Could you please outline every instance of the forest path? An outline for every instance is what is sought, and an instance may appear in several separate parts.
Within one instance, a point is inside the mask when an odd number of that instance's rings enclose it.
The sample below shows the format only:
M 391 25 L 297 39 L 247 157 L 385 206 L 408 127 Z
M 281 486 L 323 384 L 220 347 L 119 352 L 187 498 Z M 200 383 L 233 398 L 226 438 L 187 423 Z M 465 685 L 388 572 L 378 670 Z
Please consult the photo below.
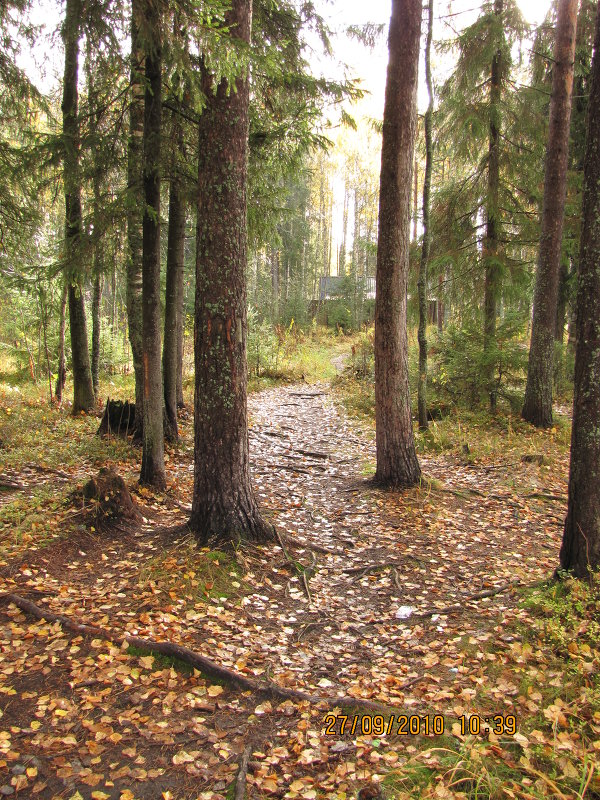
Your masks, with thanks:
M 147 521 L 98 532 L 73 504 L 53 524 L 59 538 L 36 544 L 34 535 L 2 569 L 3 590 L 27 596 L 39 605 L 99 627 L 183 645 L 245 675 L 322 695 L 347 695 L 375 700 L 417 714 L 444 715 L 447 733 L 460 714 L 474 712 L 473 697 L 484 676 L 491 713 L 518 713 L 526 702 L 506 661 L 488 649 L 520 647 L 518 634 L 506 630 L 512 621 L 525 619 L 514 589 L 477 599 L 472 595 L 499 588 L 516 579 L 529 584 L 550 575 L 558 560 L 561 502 L 545 498 L 564 493 L 564 487 L 549 484 L 539 465 L 506 462 L 465 464 L 455 454 L 421 458 L 422 468 L 435 487 L 383 492 L 369 481 L 375 459 L 373 431 L 348 420 L 328 383 L 274 388 L 249 397 L 251 457 L 254 484 L 262 506 L 272 518 L 295 565 L 290 563 L 278 543 L 246 548 L 235 555 L 244 575 L 224 569 L 229 586 L 217 591 L 203 570 L 214 555 L 197 549 L 184 526 L 192 487 L 192 423 L 183 421 L 181 447 L 169 450 L 167 496 L 134 489 Z M 76 637 L 56 624 L 40 623 L 5 605 L 0 606 L 0 666 L 6 698 L 0 747 L 11 772 L 4 785 L 43 798 L 80 796 L 154 800 L 163 792 L 172 797 L 223 800 L 236 775 L 241 754 L 250 742 L 252 752 L 246 799 L 270 797 L 345 798 L 414 752 L 415 737 L 389 736 L 376 740 L 325 735 L 325 708 L 304 703 L 265 703 L 196 674 L 185 674 L 149 657 L 125 652 L 102 640 Z M 494 660 L 495 673 L 485 672 L 487 659 Z M 134 479 L 138 464 L 131 461 L 129 477 Z
M 374 433 L 349 421 L 326 384 L 277 388 L 251 397 L 251 455 L 258 494 L 299 561 L 309 568 L 310 603 L 300 575 L 281 583 L 288 596 L 248 597 L 246 609 L 259 613 L 266 627 L 275 626 L 278 646 L 287 638 L 285 667 L 304 676 L 325 677 L 324 687 L 331 681 L 337 692 L 348 688 L 358 694 L 399 703 L 407 699 L 401 688 L 408 680 L 421 679 L 410 689 L 411 703 L 427 705 L 446 682 L 456 684 L 458 664 L 464 680 L 479 665 L 476 653 L 469 663 L 457 656 L 468 637 L 501 636 L 505 613 L 517 600 L 510 592 L 469 602 L 472 595 L 498 588 L 513 580 L 528 584 L 548 576 L 557 567 L 561 533 L 560 504 L 527 495 L 540 491 L 538 468 L 525 465 L 464 464 L 452 456 L 420 457 L 423 472 L 436 488 L 420 488 L 400 492 L 377 489 L 369 480 L 375 464 Z M 519 494 L 506 487 L 508 469 L 519 486 Z M 460 613 L 418 615 L 460 605 Z M 282 621 L 289 632 L 281 633 Z

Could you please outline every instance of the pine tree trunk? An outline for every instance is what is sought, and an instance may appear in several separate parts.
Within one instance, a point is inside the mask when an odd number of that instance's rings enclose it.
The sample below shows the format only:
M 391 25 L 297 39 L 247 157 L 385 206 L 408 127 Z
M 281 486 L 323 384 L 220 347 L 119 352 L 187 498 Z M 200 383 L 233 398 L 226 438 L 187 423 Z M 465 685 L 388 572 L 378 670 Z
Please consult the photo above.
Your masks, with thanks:
M 277 324 L 279 320 L 279 253 L 276 247 L 271 246 L 270 258 L 271 274 L 272 304 L 272 318 L 273 324 Z
M 407 308 L 407 284 L 409 263 L 411 184 L 416 122 L 416 95 L 422 7 L 422 0 L 393 0 L 389 36 L 389 53 L 385 97 L 381 164 L 375 319 L 375 398 L 377 465 L 375 480 L 383 485 L 412 486 L 420 480 L 420 469 L 415 450 L 411 414 L 408 375 Z
M 63 156 L 65 203 L 65 250 L 66 274 L 69 285 L 68 297 L 73 369 L 74 396 L 72 413 L 89 412 L 94 408 L 95 399 L 90 366 L 83 287 L 81 256 L 82 220 L 81 197 L 81 179 L 79 165 L 79 143 L 78 90 L 77 86 L 81 5 L 80 0 L 67 0 L 63 33 L 65 60 L 62 105 L 63 129 Z
M 534 295 L 533 316 L 526 389 L 522 417 L 537 427 L 550 427 L 552 423 L 553 368 L 563 224 L 566 193 L 570 117 L 578 1 L 574 0 L 559 0 L 555 39 L 554 62 L 548 138 L 546 154 L 542 226 Z
M 555 333 L 554 337 L 556 342 L 562 344 L 564 340 L 564 331 L 566 323 L 567 313 L 569 269 L 567 262 L 563 259 L 561 259 L 559 278 L 558 299 L 556 316 Z
M 92 357 L 91 361 L 92 381 L 95 397 L 98 399 L 99 389 L 100 340 L 101 330 L 101 319 L 102 279 L 102 275 L 97 270 L 97 265 L 95 265 L 95 271 L 92 300 Z
M 184 298 L 184 289 L 185 257 L 184 259 L 184 268 L 177 273 L 177 305 L 178 311 L 176 327 L 177 341 L 177 373 L 176 377 L 177 405 L 178 409 L 185 409 L 185 404 L 183 392 L 183 372 L 184 350 L 185 309 Z
M 135 376 L 136 430 L 136 437 L 141 437 L 143 421 L 142 313 L 142 223 L 144 204 L 144 197 L 142 176 L 144 112 L 143 65 L 143 53 L 140 47 L 140 37 L 139 30 L 143 11 L 142 0 L 132 0 L 130 29 L 131 37 L 131 97 L 129 115 L 128 159 L 127 170 L 128 191 L 127 228 L 127 245 L 128 249 L 126 297 L 129 336 Z
M 178 437 L 177 412 L 178 348 L 178 319 L 184 311 L 179 305 L 179 284 L 184 268 L 184 257 L 186 212 L 182 181 L 179 175 L 185 156 L 183 129 L 180 121 L 176 119 L 173 126 L 172 135 L 174 150 L 172 161 L 172 173 L 170 185 L 166 280 L 163 356 L 163 374 L 166 427 L 167 438 L 177 441 Z
M 495 383 L 495 361 L 497 305 L 501 287 L 501 273 L 498 261 L 498 228 L 497 221 L 500 179 L 499 156 L 500 131 L 499 126 L 500 115 L 502 55 L 499 48 L 495 53 L 492 60 L 490 82 L 490 110 L 486 211 L 486 234 L 483 245 L 483 254 L 485 275 L 484 288 L 484 349 L 486 376 L 491 411 L 495 413 L 497 401 L 497 391 Z M 503 0 L 494 0 L 494 14 L 501 19 L 503 12 Z
M 584 176 L 582 227 L 578 275 L 574 401 L 568 507 L 560 556 L 561 568 L 572 571 L 578 577 L 590 577 L 589 569 L 597 570 L 600 566 L 600 439 L 598 433 L 600 425 L 600 306 L 600 6 L 596 21 L 595 45 L 592 63 Z
M 142 263 L 142 314 L 143 408 L 143 449 L 140 482 L 161 489 L 165 487 L 163 405 L 161 361 L 160 300 L 160 161 L 161 139 L 161 77 L 162 69 L 160 20 L 158 8 L 154 0 L 146 0 L 145 17 L 147 35 L 145 59 L 145 82 L 143 148 L 144 160 L 143 177 L 145 204 L 142 226 L 143 236 Z
M 55 389 L 55 396 L 58 404 L 62 403 L 64 386 L 66 381 L 65 337 L 66 327 L 66 312 L 68 297 L 68 285 L 65 279 L 63 286 L 61 301 L 59 321 L 58 344 L 58 371 Z
M 100 234 L 101 224 L 101 187 L 102 167 L 100 161 L 100 147 L 98 141 L 101 118 L 101 112 L 99 107 L 92 58 L 92 40 L 87 35 L 86 68 L 88 87 L 89 117 L 90 134 L 92 138 L 93 154 L 93 174 L 92 178 L 93 196 L 93 207 L 92 211 L 93 225 L 93 274 L 92 315 L 92 351 L 91 362 L 92 382 L 96 399 L 98 399 L 99 389 L 100 344 L 101 330 L 101 306 L 103 283 L 103 249 L 104 243 Z
M 433 0 L 428 1 L 428 23 L 425 53 L 425 62 L 426 82 L 429 100 L 424 120 L 426 159 L 423 189 L 423 240 L 418 281 L 419 319 L 418 335 L 419 351 L 418 404 L 418 414 L 419 426 L 421 430 L 426 430 L 428 426 L 427 417 L 427 348 L 426 329 L 428 318 L 427 283 L 427 274 L 431 240 L 430 215 L 430 198 L 433 156 L 433 138 L 432 134 L 433 112 L 433 89 L 431 73 L 431 48 L 433 33 Z
M 250 480 L 247 418 L 246 297 L 247 241 L 246 218 L 249 84 L 247 74 L 237 79 L 235 92 L 223 79 L 214 92 L 214 79 L 203 65 L 202 79 L 207 102 L 199 121 L 199 162 L 198 167 L 195 338 L 195 420 L 194 489 L 190 526 L 201 543 L 220 539 L 230 541 L 250 540 L 261 541 L 272 537 L 272 527 L 261 518 Z M 233 37 L 250 42 L 251 0 L 233 0 L 232 9 L 225 15 Z

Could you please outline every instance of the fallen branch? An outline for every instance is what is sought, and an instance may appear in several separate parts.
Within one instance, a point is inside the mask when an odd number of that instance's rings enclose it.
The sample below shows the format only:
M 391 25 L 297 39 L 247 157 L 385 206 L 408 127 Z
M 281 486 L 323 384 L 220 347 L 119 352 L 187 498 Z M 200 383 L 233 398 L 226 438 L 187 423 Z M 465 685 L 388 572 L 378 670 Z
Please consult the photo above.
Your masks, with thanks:
M 529 498 L 533 498 L 546 500 L 556 502 L 566 502 L 566 497 L 550 493 L 540 492 L 533 492 L 523 496 Z
M 4 475 L 0 475 L 0 488 L 12 489 L 17 490 L 23 490 L 27 488 L 27 484 L 17 481 Z
M 427 611 L 411 615 L 417 618 L 425 618 L 440 614 L 454 613 L 464 611 L 466 603 L 494 596 L 502 593 L 513 587 L 519 585 L 522 581 L 517 580 L 506 583 L 494 588 L 469 595 L 461 599 L 461 603 L 452 606 L 448 606 L 441 609 L 431 609 Z
M 272 683 L 264 683 L 247 677 L 185 647 L 171 642 L 162 642 L 111 631 L 107 629 L 80 622 L 68 616 L 49 611 L 14 593 L 0 594 L 0 602 L 11 603 L 21 610 L 39 620 L 44 619 L 49 622 L 57 622 L 65 629 L 80 635 L 98 637 L 121 648 L 125 645 L 132 646 L 151 655 L 158 654 L 180 660 L 198 670 L 211 679 L 223 681 L 241 691 L 249 691 L 266 698 L 276 700 L 288 700 L 312 703 L 323 703 L 330 707 L 342 706 L 350 708 L 361 708 L 389 712 L 389 706 L 373 701 L 347 696 L 325 696 L 313 695 L 299 690 L 284 688 Z
M 399 623 L 410 624 L 411 621 L 418 620 L 439 615 L 462 612 L 466 610 L 465 605 L 467 603 L 494 596 L 502 593 L 513 587 L 520 585 L 522 581 L 516 580 L 505 583 L 498 587 L 463 597 L 460 604 L 439 608 L 430 609 L 426 611 L 412 614 L 404 620 L 398 620 Z M 389 624 L 391 620 L 374 619 L 364 623 L 364 625 L 374 625 L 386 623 Z
M 248 745 L 243 752 L 240 763 L 240 767 L 236 778 L 234 800 L 244 800 L 245 796 L 246 784 L 249 758 L 252 749 L 251 745 Z

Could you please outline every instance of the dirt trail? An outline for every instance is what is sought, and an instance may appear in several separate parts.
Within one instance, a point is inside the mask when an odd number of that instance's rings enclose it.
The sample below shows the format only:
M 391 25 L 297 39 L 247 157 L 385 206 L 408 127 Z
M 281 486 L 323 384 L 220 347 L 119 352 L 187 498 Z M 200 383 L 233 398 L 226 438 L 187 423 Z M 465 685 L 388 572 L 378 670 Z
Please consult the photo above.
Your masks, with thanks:
M 5 588 L 89 623 L 187 646 L 232 669 L 318 694 L 349 694 L 424 713 L 457 714 L 473 692 L 479 677 L 486 639 L 502 640 L 507 619 L 518 614 L 514 590 L 469 602 L 470 596 L 520 578 L 526 584 L 547 576 L 557 564 L 562 506 L 526 498 L 527 487 L 538 488 L 533 468 L 519 466 L 523 495 L 510 494 L 491 466 L 466 466 L 451 457 L 421 458 L 424 473 L 436 480 L 437 490 L 380 491 L 369 482 L 375 458 L 373 430 L 361 430 L 345 418 L 326 383 L 272 389 L 250 397 L 250 439 L 254 481 L 263 508 L 271 516 L 297 566 L 292 568 L 277 543 L 238 554 L 248 589 L 243 597 L 199 599 L 159 585 L 186 575 L 185 513 L 167 500 L 142 495 L 148 523 L 107 536 L 82 530 L 13 562 L 3 575 Z M 8 769 L 26 767 L 33 757 L 39 774 L 24 785 L 43 798 L 71 797 L 77 789 L 86 800 L 95 789 L 117 799 L 127 788 L 138 798 L 155 798 L 159 789 L 180 797 L 220 800 L 236 775 L 238 759 L 249 741 L 253 746 L 246 797 L 283 797 L 295 780 L 298 798 L 317 785 L 331 798 L 342 797 L 396 763 L 407 741 L 385 741 L 383 759 L 371 757 L 372 746 L 323 737 L 323 711 L 289 703 L 275 709 L 225 687 L 210 687 L 202 677 L 150 669 L 150 662 L 122 653 L 106 643 L 75 639 L 55 625 L 36 623 L 3 607 L 0 665 L 9 695 L 2 720 L 8 731 L 0 741 Z M 177 486 L 180 505 L 191 500 L 191 421 L 184 428 L 184 444 L 168 463 L 169 480 Z M 488 689 L 500 708 L 517 688 L 503 682 Z M 161 578 L 154 573 L 166 547 L 172 555 Z M 459 604 L 462 612 L 442 610 Z

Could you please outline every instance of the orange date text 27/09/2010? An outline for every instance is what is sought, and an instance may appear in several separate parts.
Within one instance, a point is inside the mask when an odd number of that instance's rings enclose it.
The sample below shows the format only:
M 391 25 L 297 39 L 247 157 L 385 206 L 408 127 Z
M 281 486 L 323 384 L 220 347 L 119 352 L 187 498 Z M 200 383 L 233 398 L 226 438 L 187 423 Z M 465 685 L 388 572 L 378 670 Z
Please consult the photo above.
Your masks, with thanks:
M 446 732 L 447 722 L 443 715 L 426 716 L 416 715 L 392 715 L 388 717 L 381 715 L 341 715 L 327 714 L 324 720 L 325 735 L 354 735 L 397 736 L 408 735 L 440 736 Z M 490 716 L 462 715 L 455 720 L 460 727 L 460 735 L 485 736 L 490 733 L 497 735 L 514 735 L 517 731 L 516 719 L 514 715 L 495 714 Z M 449 724 L 448 729 L 458 732 Z

